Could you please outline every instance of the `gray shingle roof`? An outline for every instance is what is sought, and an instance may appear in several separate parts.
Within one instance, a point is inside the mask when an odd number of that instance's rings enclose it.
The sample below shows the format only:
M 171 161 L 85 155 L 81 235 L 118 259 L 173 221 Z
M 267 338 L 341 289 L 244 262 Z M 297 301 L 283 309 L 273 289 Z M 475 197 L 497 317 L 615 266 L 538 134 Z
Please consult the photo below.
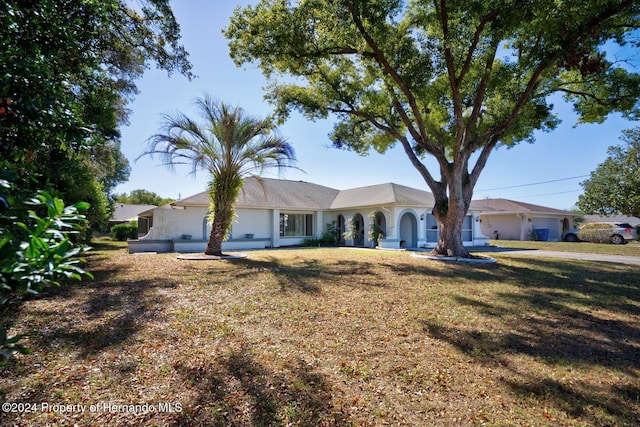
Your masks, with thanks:
M 360 207 L 393 205 L 431 208 L 434 204 L 433 193 L 397 184 L 390 183 L 340 190 L 306 182 L 264 178 L 247 178 L 236 205 L 239 208 L 262 208 L 312 210 L 341 210 Z M 573 215 L 572 212 L 506 199 L 485 199 L 471 201 L 471 209 L 488 213 L 527 213 Z M 203 192 L 174 202 L 175 206 L 209 206 L 208 192 Z
M 343 209 L 356 207 L 371 206 L 398 205 L 409 206 L 430 207 L 434 205 L 434 199 L 431 193 L 413 188 L 391 183 L 362 187 L 340 191 L 331 204 L 329 209 Z
M 491 213 L 491 211 L 495 211 L 497 213 L 541 213 L 565 215 L 574 215 L 574 213 L 568 211 L 532 204 L 500 198 L 494 199 L 474 200 L 470 203 L 472 207 L 476 207 L 480 209 L 484 209 L 486 213 Z
M 368 186 L 345 190 L 339 190 L 302 181 L 296 181 L 262 178 L 247 178 L 235 207 L 242 208 L 280 208 L 308 210 L 312 209 L 316 210 L 343 209 L 368 206 L 400 205 L 407 206 L 433 206 L 434 199 L 431 193 L 413 188 L 391 183 Z M 193 196 L 176 201 L 173 205 L 182 206 L 209 206 L 209 200 L 207 192 L 202 192 Z
M 340 191 L 335 189 L 301 181 L 294 181 L 264 178 L 247 178 L 236 204 L 236 208 L 282 208 L 307 210 L 312 209 L 327 209 Z M 207 191 L 175 202 L 174 204 L 180 206 L 209 206 L 209 199 Z

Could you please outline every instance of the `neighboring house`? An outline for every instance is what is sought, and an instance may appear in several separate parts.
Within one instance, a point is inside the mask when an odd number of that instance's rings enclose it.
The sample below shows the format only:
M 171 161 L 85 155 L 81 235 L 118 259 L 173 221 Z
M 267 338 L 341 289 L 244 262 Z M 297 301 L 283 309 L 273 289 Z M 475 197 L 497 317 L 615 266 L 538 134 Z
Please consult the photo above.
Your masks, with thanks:
M 548 241 L 560 241 L 563 231 L 574 227 L 574 219 L 575 213 L 532 204 L 499 198 L 495 199 L 473 200 L 470 209 L 485 209 L 479 214 L 480 228 L 482 233 L 496 239 L 509 240 L 535 240 L 535 229 L 548 229 Z
M 374 247 L 374 239 L 369 233 L 375 223 L 377 231 L 384 236 L 377 245 L 387 248 L 405 248 L 434 247 L 439 237 L 437 222 L 431 213 L 434 202 L 432 193 L 396 184 L 390 183 L 344 190 L 340 190 L 300 181 L 248 178 L 240 193 L 236 206 L 236 218 L 228 240 L 223 245 L 223 250 L 253 249 L 299 245 L 307 238 L 320 238 L 327 228 L 327 224 L 334 224 L 339 236 L 351 228 L 353 237 L 340 242 L 348 246 Z M 195 252 L 204 251 L 211 228 L 207 217 L 209 210 L 209 198 L 206 191 L 140 214 L 153 224 L 146 236 L 129 242 L 129 252 Z M 463 238 L 466 245 L 485 245 L 489 238 L 479 231 L 478 212 L 470 211 L 464 223 Z
M 139 234 L 146 234 L 151 226 L 151 224 L 146 223 L 146 217 L 139 220 L 140 214 L 155 208 L 157 207 L 154 205 L 147 205 L 129 204 L 115 203 L 114 208 L 114 212 L 109 221 L 109 230 L 114 225 L 134 221 L 138 221 Z
M 349 239 L 341 239 L 340 243 L 347 246 L 374 247 L 376 239 L 371 230 L 384 236 L 377 243 L 379 247 L 392 249 L 407 248 L 434 248 L 438 240 L 439 232 L 437 221 L 431 213 L 434 203 L 433 195 L 428 192 L 392 183 L 340 190 L 301 181 L 248 178 L 240 193 L 236 206 L 236 217 L 228 240 L 223 243 L 223 250 L 236 250 L 270 248 L 299 245 L 306 239 L 320 238 L 327 229 L 327 224 L 333 224 L 339 236 L 351 230 Z M 211 229 L 208 218 L 209 202 L 208 192 L 204 192 L 141 213 L 140 217 L 146 219 L 152 226 L 146 235 L 137 240 L 129 241 L 129 252 L 199 252 L 205 249 Z M 490 200 L 474 201 L 463 224 L 462 236 L 465 246 L 486 245 L 497 228 L 501 238 L 529 240 L 530 231 L 524 231 L 519 227 L 524 220 L 524 230 L 530 230 L 532 225 L 539 227 L 550 227 L 566 219 L 568 227 L 573 226 L 573 213 L 542 207 L 526 210 L 524 206 L 534 207 L 534 205 L 502 206 L 508 210 L 502 211 Z M 561 229 L 551 233 L 552 239 L 559 240 Z
M 589 215 L 583 215 L 584 223 L 601 222 L 605 222 L 624 223 L 632 225 L 634 227 L 640 226 L 640 218 L 629 216 L 611 216 Z

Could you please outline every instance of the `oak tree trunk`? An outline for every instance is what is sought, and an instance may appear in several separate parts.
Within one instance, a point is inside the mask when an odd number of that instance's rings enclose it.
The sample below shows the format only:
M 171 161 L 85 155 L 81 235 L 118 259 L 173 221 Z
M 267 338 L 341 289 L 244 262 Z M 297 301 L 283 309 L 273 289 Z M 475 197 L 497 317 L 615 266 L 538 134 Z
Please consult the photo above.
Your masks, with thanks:
M 434 192 L 435 204 L 432 213 L 438 221 L 440 232 L 439 240 L 431 253 L 432 255 L 465 258 L 471 257 L 470 253 L 463 244 L 462 237 L 463 224 L 471 202 L 473 188 L 466 170 L 459 166 L 448 169 L 447 184 L 438 186 Z
M 447 202 L 448 208 L 445 212 L 437 212 L 435 207 L 433 213 L 439 223 L 440 233 L 438 241 L 431 253 L 432 255 L 454 257 L 468 258 L 471 254 L 463 244 L 462 239 L 462 228 L 467 211 L 463 207 L 461 208 L 452 204 Z M 436 202 L 436 207 L 439 205 Z

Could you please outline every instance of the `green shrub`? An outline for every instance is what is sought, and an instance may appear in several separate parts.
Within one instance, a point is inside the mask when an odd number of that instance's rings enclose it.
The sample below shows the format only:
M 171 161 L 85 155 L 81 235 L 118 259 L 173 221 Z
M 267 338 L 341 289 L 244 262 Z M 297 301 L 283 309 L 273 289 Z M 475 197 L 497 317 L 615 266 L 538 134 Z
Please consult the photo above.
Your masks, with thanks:
M 77 256 L 91 248 L 74 244 L 70 237 L 79 232 L 86 219 L 80 212 L 88 209 L 90 204 L 80 203 L 65 207 L 63 201 L 44 191 L 40 191 L 32 195 L 25 195 L 15 191 L 10 181 L 0 178 L 0 308 L 2 315 L 0 322 L 0 366 L 4 365 L 15 353 L 29 354 L 29 350 L 20 342 L 24 334 L 8 335 L 8 329 L 3 323 L 8 319 L 9 324 L 13 323 L 9 313 L 6 308 L 12 300 L 27 295 L 37 295 L 45 286 L 60 285 L 63 280 L 72 279 L 79 279 L 83 276 L 93 277 L 79 266 L 84 260 Z
M 578 233 L 578 238 L 583 241 L 595 243 L 609 243 L 614 229 L 614 227 L 610 224 L 593 223 L 584 225 Z
M 303 241 L 302 245 L 307 247 L 312 246 L 333 246 L 337 245 L 337 231 L 334 222 L 326 224 L 326 229 L 323 234 L 321 238 L 308 238 Z
M 137 222 L 133 221 L 131 222 L 118 224 L 111 227 L 111 235 L 113 240 L 120 241 L 125 241 L 131 239 L 138 239 L 138 226 Z

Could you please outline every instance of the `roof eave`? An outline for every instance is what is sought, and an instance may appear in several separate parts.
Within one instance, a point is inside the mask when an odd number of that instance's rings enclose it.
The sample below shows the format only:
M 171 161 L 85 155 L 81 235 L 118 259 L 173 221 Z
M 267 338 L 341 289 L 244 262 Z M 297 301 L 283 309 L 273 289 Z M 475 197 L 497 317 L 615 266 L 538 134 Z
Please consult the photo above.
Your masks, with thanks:
M 539 215 L 544 215 L 565 216 L 574 216 L 579 215 L 572 212 L 554 212 L 532 211 L 504 211 L 494 210 L 492 211 L 486 211 L 481 213 L 484 215 L 510 215 L 514 214 Z

